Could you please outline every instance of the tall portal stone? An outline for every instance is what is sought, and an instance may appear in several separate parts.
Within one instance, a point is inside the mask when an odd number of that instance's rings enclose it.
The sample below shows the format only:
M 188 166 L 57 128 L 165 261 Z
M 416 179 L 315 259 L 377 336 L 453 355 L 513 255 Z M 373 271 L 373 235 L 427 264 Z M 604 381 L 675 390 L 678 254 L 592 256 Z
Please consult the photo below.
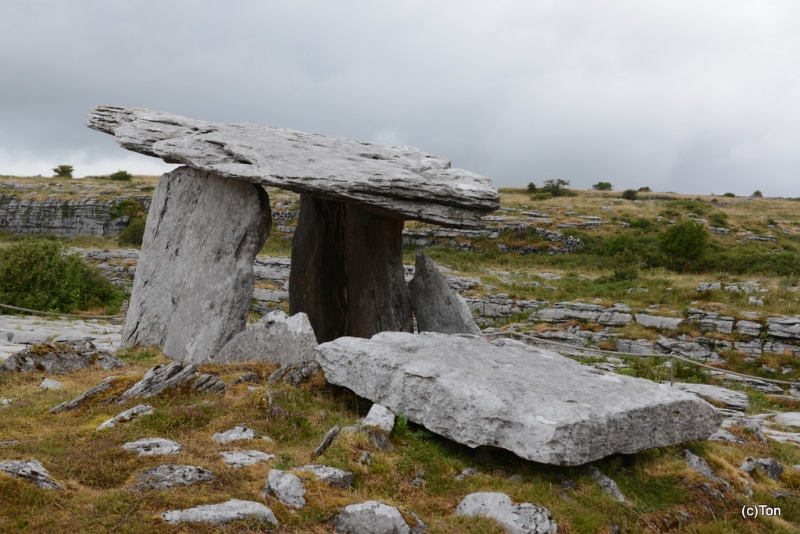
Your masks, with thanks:
M 142 345 L 162 347 L 168 358 L 193 362 L 208 362 L 235 334 L 244 331 L 254 283 L 253 261 L 268 235 L 272 223 L 268 195 L 260 185 L 225 178 L 187 167 L 181 167 L 162 176 L 155 192 L 147 224 L 123 336 L 124 346 Z

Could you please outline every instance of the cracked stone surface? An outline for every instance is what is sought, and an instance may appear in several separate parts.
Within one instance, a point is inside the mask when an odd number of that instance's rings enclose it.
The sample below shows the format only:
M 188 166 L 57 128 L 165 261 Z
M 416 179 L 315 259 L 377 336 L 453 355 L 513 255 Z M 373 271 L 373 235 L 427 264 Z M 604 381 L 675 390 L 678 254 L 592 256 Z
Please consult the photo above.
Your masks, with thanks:
M 136 418 L 143 416 L 151 415 L 155 412 L 152 407 L 148 405 L 139 405 L 127 410 L 126 410 L 106 421 L 98 426 L 97 430 L 101 430 L 114 427 L 120 424 L 129 422 Z
M 255 435 L 253 430 L 243 425 L 241 425 L 227 431 L 213 434 L 211 439 L 216 442 L 221 443 L 227 443 L 242 440 L 249 440 L 254 439 Z
M 480 492 L 467 495 L 457 507 L 454 515 L 470 517 L 489 517 L 493 518 L 503 525 L 510 534 L 553 534 L 557 532 L 557 525 L 548 509 L 539 505 L 528 503 L 513 505 L 509 496 L 503 493 L 489 492 Z
M 242 451 L 232 451 L 220 452 L 224 462 L 233 467 L 243 467 L 255 464 L 263 461 L 267 461 L 275 458 L 274 454 L 265 453 L 261 451 L 253 450 L 246 450 Z
M 269 471 L 267 482 L 264 488 L 264 493 L 275 497 L 287 506 L 297 509 L 301 509 L 305 507 L 306 501 L 304 497 L 306 490 L 300 478 L 293 474 L 276 469 L 273 469 Z
M 179 486 L 186 486 L 198 483 L 211 481 L 215 477 L 214 473 L 208 470 L 194 466 L 182 465 L 166 464 L 149 469 L 138 475 L 132 488 L 137 491 L 142 491 L 150 489 L 161 490 Z
M 350 487 L 354 479 L 354 473 L 325 465 L 316 464 L 305 466 L 301 468 L 295 469 L 295 471 L 312 473 L 318 479 L 332 487 L 346 489 Z
M 3 472 L 10 476 L 30 481 L 38 487 L 45 489 L 52 489 L 59 490 L 63 489 L 62 485 L 52 479 L 48 471 L 36 460 L 28 461 L 10 461 L 0 462 L 0 472 Z
M 132 452 L 137 452 L 140 456 L 163 455 L 174 455 L 179 453 L 183 447 L 180 444 L 174 441 L 163 438 L 144 438 L 133 442 L 126 443 L 121 447 Z
M 402 534 L 420 534 L 425 531 L 425 525 L 415 516 L 416 524 L 410 527 L 398 509 L 394 507 L 378 501 L 367 501 L 362 503 L 354 504 L 348 506 L 331 521 L 337 533 L 342 534 L 365 534 L 369 533 Z

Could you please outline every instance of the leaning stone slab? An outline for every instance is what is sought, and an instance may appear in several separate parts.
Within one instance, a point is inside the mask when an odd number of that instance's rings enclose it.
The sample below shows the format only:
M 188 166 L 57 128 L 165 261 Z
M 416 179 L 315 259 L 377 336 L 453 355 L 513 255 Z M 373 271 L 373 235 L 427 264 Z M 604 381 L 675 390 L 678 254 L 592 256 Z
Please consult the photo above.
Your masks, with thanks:
M 50 476 L 49 472 L 36 460 L 25 461 L 10 461 L 0 462 L 0 472 L 3 472 L 10 476 L 30 481 L 38 487 L 45 489 L 54 489 L 59 490 L 63 489 L 62 485 L 53 480 Z
M 276 469 L 271 469 L 268 475 L 268 479 L 264 489 L 264 494 L 274 496 L 282 503 L 287 506 L 297 509 L 301 509 L 305 507 L 306 501 L 304 497 L 306 490 L 300 478 L 295 475 Z
M 374 427 L 388 434 L 392 431 L 395 423 L 395 415 L 387 408 L 376 403 L 375 402 L 370 409 L 367 415 L 364 419 L 361 424 L 368 427 Z
M 451 290 L 444 275 L 439 270 L 434 261 L 418 249 L 416 255 L 415 274 L 413 279 L 408 283 L 409 292 L 419 332 L 429 331 L 450 334 L 467 334 L 482 335 L 474 320 L 470 309 L 465 300 L 459 295 Z
M 50 342 L 37 344 L 27 349 L 15 353 L 8 357 L 0 366 L 0 372 L 29 372 L 34 371 L 52 374 L 65 374 L 74 370 L 85 369 L 93 365 L 97 365 L 107 370 L 124 366 L 124 362 L 107 351 L 99 350 L 89 341 L 72 341 L 62 343 Z
M 77 409 L 86 402 L 102 393 L 112 387 L 110 382 L 116 377 L 112 377 L 108 377 L 102 382 L 96 386 L 88 390 L 74 399 L 60 404 L 50 409 L 48 413 L 57 413 L 63 411 L 72 411 Z
M 299 131 L 248 124 L 221 124 L 191 119 L 162 112 L 142 109 L 101 106 L 91 110 L 87 127 L 113 135 L 123 148 L 225 177 L 288 190 L 330 200 L 364 205 L 375 211 L 400 219 L 416 219 L 449 226 L 482 226 L 481 216 L 500 207 L 499 194 L 488 179 L 468 171 L 450 168 L 450 160 L 427 154 L 411 147 L 358 142 L 349 139 L 304 133 Z
M 166 464 L 145 471 L 138 475 L 132 488 L 134 491 L 157 490 L 163 490 L 178 486 L 186 486 L 198 483 L 211 481 L 214 477 L 214 473 L 208 470 L 194 466 Z
M 264 361 L 283 366 L 290 366 L 313 360 L 315 350 L 318 345 L 315 334 L 305 313 L 298 313 L 289 317 L 282 311 L 275 311 L 268 314 L 249 328 L 233 337 L 222 349 L 215 359 L 218 363 L 228 363 L 248 361 Z
M 123 392 L 117 402 L 122 403 L 131 398 L 149 398 L 157 395 L 171 388 L 177 387 L 187 384 L 197 377 L 198 373 L 197 369 L 195 365 L 186 365 L 181 362 L 173 362 L 167 365 L 159 365 L 148 370 L 140 381 L 124 392 Z
M 257 463 L 270 460 L 275 458 L 274 454 L 265 453 L 261 451 L 253 450 L 246 450 L 244 451 L 228 451 L 220 453 L 225 463 L 236 468 L 248 466 Z
M 191 362 L 207 362 L 238 333 L 244 331 L 254 283 L 253 262 L 268 235 L 271 221 L 268 196 L 260 186 L 183 167 L 162 176 L 156 189 L 150 210 L 122 338 L 124 346 L 143 345 L 161 347 L 169 358 Z
M 471 447 L 490 446 L 505 448 L 526 459 L 557 465 L 579 465 L 616 453 L 631 454 L 645 449 L 707 438 L 718 428 L 721 418 L 711 405 L 691 394 L 646 380 L 608 373 L 582 365 L 558 354 L 510 340 L 489 341 L 475 336 L 424 333 L 417 335 L 395 332 L 382 332 L 371 339 L 343 338 L 320 345 L 318 359 L 330 383 L 343 386 L 408 418 L 432 431 Z
M 354 480 L 354 473 L 325 465 L 316 464 L 306 466 L 294 470 L 298 472 L 305 472 L 313 474 L 316 478 L 334 488 L 347 489 L 351 486 Z
M 425 531 L 426 527 L 419 519 L 413 516 L 416 520 L 416 525 L 410 526 L 397 508 L 378 501 L 365 501 L 367 502 L 349 505 L 330 522 L 338 534 L 358 534 L 375 533 L 398 534 L 420 534 Z
M 133 442 L 126 443 L 121 447 L 132 452 L 136 452 L 141 456 L 166 455 L 174 455 L 179 453 L 183 447 L 180 444 L 174 441 L 162 438 L 144 438 Z
M 557 525 L 548 509 L 539 505 L 528 503 L 513 505 L 509 496 L 503 493 L 487 492 L 479 492 L 467 495 L 457 507 L 454 515 L 469 517 L 489 517 L 495 519 L 511 534 L 553 534 L 557 532 Z
M 256 519 L 276 525 L 278 522 L 273 512 L 261 503 L 232 499 L 223 503 L 199 506 L 183 510 L 175 510 L 166 512 L 161 516 L 166 523 L 173 524 L 192 522 L 198 523 L 223 524 L 245 519 Z
M 148 405 L 139 405 L 128 410 L 126 410 L 106 421 L 98 426 L 97 430 L 101 430 L 115 427 L 120 424 L 129 422 L 134 419 L 143 416 L 151 415 L 155 412 L 152 407 Z
M 746 394 L 728 389 L 723 387 L 703 384 L 676 383 L 675 387 L 696 395 L 706 400 L 716 401 L 724 404 L 727 409 L 735 410 L 745 412 L 749 409 L 750 405 L 749 400 Z

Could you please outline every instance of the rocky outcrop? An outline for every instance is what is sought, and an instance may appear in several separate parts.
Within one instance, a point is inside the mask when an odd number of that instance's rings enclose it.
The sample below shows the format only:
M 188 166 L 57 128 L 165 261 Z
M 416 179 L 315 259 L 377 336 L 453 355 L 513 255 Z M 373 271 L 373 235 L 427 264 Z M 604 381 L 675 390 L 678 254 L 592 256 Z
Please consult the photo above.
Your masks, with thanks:
M 255 464 L 263 461 L 267 461 L 275 458 L 274 454 L 265 453 L 261 451 L 253 450 L 246 450 L 242 451 L 229 451 L 220 453 L 225 463 L 233 467 L 243 467 Z
M 468 494 L 458 505 L 454 514 L 455 516 L 474 517 L 490 517 L 499 522 L 509 533 L 518 534 L 552 534 L 557 532 L 557 524 L 549 510 L 542 506 L 529 503 L 513 505 L 509 496 L 503 493 L 485 492 Z
M 448 334 L 468 334 L 481 335 L 480 329 L 476 325 L 471 312 L 467 304 L 461 296 L 451 291 L 445 277 L 440 272 L 433 260 L 420 251 L 417 251 L 414 277 L 408 284 L 412 304 L 419 332 L 438 332 Z
M 244 330 L 254 282 L 253 262 L 268 234 L 271 220 L 268 198 L 262 187 L 182 167 L 163 175 L 156 190 L 145 234 L 123 334 L 123 343 L 127 346 L 139 345 L 163 347 L 164 354 L 173 359 L 196 362 L 209 361 L 235 335 Z
M 800 318 L 794 317 L 769 317 L 767 320 L 767 334 L 772 337 L 795 341 L 800 341 Z
M 599 305 L 576 302 L 561 302 L 553 305 L 553 307 L 540 310 L 531 315 L 531 319 L 556 323 L 577 319 L 599 323 L 605 326 L 623 326 L 631 322 L 633 318 L 630 313 L 630 308 L 623 304 L 616 304 L 611 307 L 604 307 Z
M 314 332 L 306 314 L 298 313 L 288 318 L 283 311 L 275 311 L 270 313 L 244 331 L 238 334 L 224 346 L 218 355 L 213 358 L 218 363 L 227 363 L 247 361 L 264 361 L 283 366 L 291 366 L 313 360 L 317 343 Z
M 681 318 L 676 318 L 660 316 L 656 316 L 647 314 L 636 314 L 635 316 L 636 322 L 646 327 L 661 330 L 675 330 L 685 321 Z
M 709 404 L 688 393 L 651 382 L 592 369 L 552 352 L 534 348 L 516 341 L 500 340 L 492 343 L 473 336 L 424 333 L 418 335 L 384 332 L 368 340 L 344 338 L 320 345 L 318 359 L 329 382 L 346 387 L 437 433 L 471 447 L 484 445 L 505 448 L 526 459 L 558 465 L 578 465 L 616 453 L 628 454 L 654 447 L 707 438 L 719 425 L 719 417 Z
M 0 372 L 27 372 L 36 371 L 54 374 L 65 374 L 70 371 L 87 368 L 94 364 L 108 370 L 124 366 L 124 362 L 107 351 L 98 350 L 90 341 L 67 341 L 65 342 L 49 342 L 36 344 L 29 348 L 13 354 L 0 365 Z

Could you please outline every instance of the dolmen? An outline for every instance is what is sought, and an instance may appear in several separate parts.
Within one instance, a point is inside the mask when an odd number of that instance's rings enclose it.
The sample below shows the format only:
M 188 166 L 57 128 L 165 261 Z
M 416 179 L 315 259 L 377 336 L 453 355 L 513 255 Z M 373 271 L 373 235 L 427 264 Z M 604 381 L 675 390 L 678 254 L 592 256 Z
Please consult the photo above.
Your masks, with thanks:
M 162 176 L 156 189 L 149 214 L 123 335 L 123 345 L 158 345 L 169 358 L 196 363 L 211 362 L 226 344 L 245 328 L 254 281 L 252 263 L 270 233 L 271 217 L 266 185 L 301 194 L 299 220 L 293 240 L 289 295 L 290 313 L 306 313 L 319 343 L 345 336 L 368 338 L 381 331 L 413 332 L 412 302 L 403 275 L 401 231 L 405 220 L 418 220 L 449 227 L 466 228 L 482 226 L 481 217 L 499 208 L 499 194 L 489 179 L 465 170 L 450 168 L 450 161 L 407 146 L 383 145 L 250 124 L 219 124 L 143 109 L 102 106 L 92 109 L 86 126 L 113 135 L 121 147 L 183 166 Z

